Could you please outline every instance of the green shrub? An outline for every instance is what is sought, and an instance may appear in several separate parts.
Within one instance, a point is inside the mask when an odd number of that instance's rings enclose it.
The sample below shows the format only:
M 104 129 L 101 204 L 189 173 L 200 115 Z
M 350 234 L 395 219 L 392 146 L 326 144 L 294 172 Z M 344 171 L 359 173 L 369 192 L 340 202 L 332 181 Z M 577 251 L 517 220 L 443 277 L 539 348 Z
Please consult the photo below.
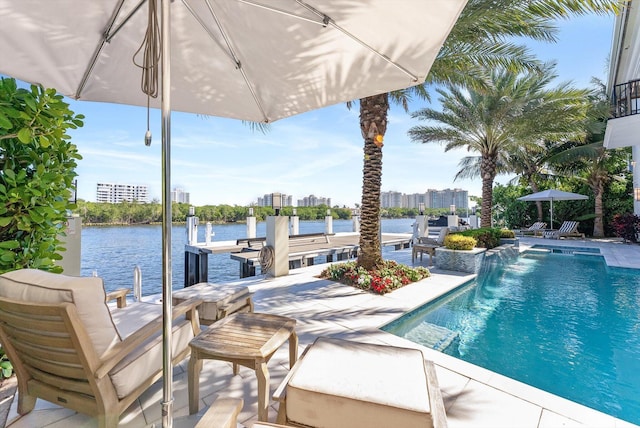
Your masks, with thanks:
M 506 229 L 501 229 L 500 232 L 500 237 L 503 238 L 515 238 L 515 234 L 512 230 Z
M 478 229 L 472 229 L 460 232 L 456 232 L 457 235 L 467 236 L 475 238 L 477 242 L 476 246 L 482 248 L 490 249 L 499 246 L 500 240 L 502 233 L 502 229 L 498 228 L 480 228 Z
M 34 268 L 58 272 L 62 269 L 53 262 L 62 258 L 59 252 L 64 250 L 58 237 L 63 231 L 67 211 L 76 207 L 69 201 L 75 175 L 76 160 L 81 159 L 76 146 L 70 143 L 67 131 L 82 126 L 83 115 L 75 115 L 54 89 L 46 89 L 33 85 L 28 89 L 18 88 L 15 79 L 0 78 L 0 202 L 0 273 L 21 268 Z
M 473 237 L 468 236 L 464 236 L 461 234 L 450 234 L 445 237 L 444 241 L 444 245 L 447 249 L 454 250 L 472 250 L 476 246 L 477 242 Z
M 0 346 L 0 379 L 8 378 L 12 376 L 14 372 L 12 364 L 9 360 L 3 348 Z

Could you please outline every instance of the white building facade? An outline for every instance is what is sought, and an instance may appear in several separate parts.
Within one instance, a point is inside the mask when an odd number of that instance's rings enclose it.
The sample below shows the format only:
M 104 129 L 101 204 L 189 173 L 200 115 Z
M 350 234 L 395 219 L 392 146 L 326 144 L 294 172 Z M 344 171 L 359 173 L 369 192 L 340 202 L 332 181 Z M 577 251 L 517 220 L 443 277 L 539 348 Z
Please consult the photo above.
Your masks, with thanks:
M 640 6 L 636 1 L 625 2 L 621 12 L 616 17 L 610 60 L 609 80 L 607 89 L 611 96 L 613 116 L 607 121 L 604 143 L 605 147 L 611 149 L 625 147 L 632 147 L 632 158 L 630 163 L 633 175 L 633 187 L 634 213 L 640 216 Z
M 96 201 L 100 203 L 118 203 L 126 201 L 131 202 L 136 201 L 145 203 L 149 202 L 148 195 L 148 188 L 146 185 L 128 184 L 104 183 L 97 183 Z
M 183 189 L 179 188 L 174 188 L 174 189 L 171 193 L 171 201 L 173 202 L 189 204 L 190 202 L 190 194 L 189 192 L 185 192 Z
M 455 205 L 456 209 L 467 209 L 469 205 L 468 202 L 468 191 L 458 188 L 454 189 L 447 189 L 441 190 L 429 189 L 424 193 L 405 194 L 395 191 L 385 192 L 381 192 L 381 208 L 418 208 L 420 203 L 424 203 L 426 208 L 442 209 L 444 208 L 448 209 L 451 205 Z

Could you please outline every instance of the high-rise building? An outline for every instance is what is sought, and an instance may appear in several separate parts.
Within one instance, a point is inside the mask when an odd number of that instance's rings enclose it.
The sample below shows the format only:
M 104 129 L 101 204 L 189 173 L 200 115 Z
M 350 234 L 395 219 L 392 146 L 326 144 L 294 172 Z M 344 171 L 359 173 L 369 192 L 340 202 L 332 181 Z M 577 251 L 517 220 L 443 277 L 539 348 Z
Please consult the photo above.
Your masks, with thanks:
M 424 193 L 417 193 L 408 195 L 395 191 L 381 192 L 381 208 L 418 208 L 420 203 L 424 203 L 426 208 L 437 208 L 435 209 L 449 208 L 452 204 L 456 206 L 456 209 L 464 209 L 468 208 L 468 191 L 456 188 L 457 189 L 447 189 L 441 190 L 429 189 Z
M 297 204 L 300 207 L 310 207 L 322 205 L 331 206 L 331 198 L 322 197 L 318 197 L 312 194 L 301 199 L 298 199 Z
M 257 197 L 257 206 L 272 207 L 272 194 L 266 194 L 262 197 Z M 282 194 L 282 207 L 289 206 L 293 206 L 293 199 L 291 195 Z
M 105 183 L 97 183 L 96 201 L 106 203 L 119 203 L 125 201 L 136 201 L 146 203 L 148 202 L 148 187 L 145 185 L 125 184 Z
M 426 205 L 427 207 L 434 208 L 448 208 L 452 205 L 455 205 L 456 209 L 468 209 L 468 191 L 457 188 L 454 189 L 434 190 L 430 189 L 427 191 L 428 199 L 432 205 Z
M 389 208 L 396 207 L 401 208 L 407 205 L 403 201 L 405 195 L 399 192 L 395 191 L 391 191 L 387 192 L 381 192 L 381 208 Z
M 174 189 L 171 193 L 171 201 L 174 202 L 189 204 L 190 202 L 190 194 L 189 192 L 185 192 L 183 189 L 179 188 L 174 188 Z

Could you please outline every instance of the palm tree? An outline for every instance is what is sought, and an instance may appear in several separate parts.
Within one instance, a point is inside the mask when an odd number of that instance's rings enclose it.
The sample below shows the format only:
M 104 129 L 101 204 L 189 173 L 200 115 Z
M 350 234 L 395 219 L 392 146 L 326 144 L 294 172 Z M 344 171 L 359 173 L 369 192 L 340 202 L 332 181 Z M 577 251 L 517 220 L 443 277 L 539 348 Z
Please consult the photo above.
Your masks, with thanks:
M 360 100 L 360 125 L 364 140 L 363 184 L 359 265 L 370 270 L 382 261 L 379 239 L 380 186 L 382 173 L 382 141 L 386 130 L 389 101 L 397 102 L 408 111 L 408 103 L 412 96 L 428 99 L 427 85 L 445 83 L 470 83 L 478 68 L 498 65 L 515 70 L 527 70 L 536 69 L 538 64 L 525 47 L 514 42 L 512 37 L 523 37 L 554 42 L 557 29 L 551 20 L 558 18 L 565 18 L 572 14 L 609 13 L 618 9 L 618 0 L 529 0 L 525 2 L 518 0 L 469 0 L 436 59 L 425 84 L 389 94 L 378 95 Z
M 486 79 L 482 87 L 465 87 L 453 84 L 445 84 L 446 90 L 438 89 L 442 111 L 426 107 L 414 113 L 413 117 L 423 120 L 437 122 L 433 125 L 419 125 L 410 129 L 409 134 L 413 141 L 425 143 L 446 143 L 445 151 L 463 147 L 478 154 L 477 158 L 465 158 L 461 163 L 462 168 L 455 177 L 481 177 L 482 183 L 481 227 L 491 227 L 493 182 L 498 172 L 507 172 L 508 155 L 519 145 L 531 145 L 531 136 L 558 140 L 579 137 L 580 127 L 586 111 L 585 101 L 587 92 L 563 84 L 554 89 L 545 89 L 556 76 L 553 70 L 554 64 L 545 64 L 540 71 L 521 74 L 503 69 L 482 72 Z
M 587 184 L 594 194 L 594 222 L 593 237 L 604 237 L 603 211 L 603 195 L 605 186 L 610 180 L 619 178 L 610 172 L 610 164 L 615 162 L 615 155 L 616 151 L 608 150 L 603 146 L 604 136 L 604 131 L 609 113 L 610 105 L 606 93 L 605 85 L 598 79 L 591 80 L 595 86 L 590 98 L 590 107 L 588 115 L 581 125 L 587 134 L 587 138 L 583 143 L 577 142 L 566 142 L 544 158 L 557 172 L 562 173 Z

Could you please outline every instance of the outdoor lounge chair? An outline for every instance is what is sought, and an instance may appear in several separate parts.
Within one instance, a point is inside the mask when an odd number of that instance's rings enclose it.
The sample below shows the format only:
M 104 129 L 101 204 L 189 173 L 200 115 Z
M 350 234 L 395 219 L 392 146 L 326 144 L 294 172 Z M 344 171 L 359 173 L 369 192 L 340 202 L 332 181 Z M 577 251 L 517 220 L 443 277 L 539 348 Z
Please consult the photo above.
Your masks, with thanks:
M 412 252 L 412 262 L 413 264 L 419 252 L 420 256 L 420 260 L 422 261 L 422 256 L 424 252 L 428 253 L 430 257 L 429 265 L 432 265 L 432 260 L 435 253 L 435 249 L 444 245 L 444 241 L 445 237 L 449 234 L 449 227 L 442 227 L 437 238 L 436 239 L 425 237 L 418 238 L 418 242 L 413 245 Z
M 557 239 L 564 237 L 580 237 L 584 239 L 585 234 L 578 231 L 578 226 L 579 222 L 575 221 L 564 221 L 558 230 L 548 231 L 544 231 L 544 238 Z
M 141 317 L 145 307 L 160 306 L 144 304 L 113 310 L 119 314 L 112 317 L 106 303 L 102 279 L 95 277 L 72 277 L 31 269 L 23 269 L 0 275 L 0 341 L 16 371 L 18 383 L 18 413 L 22 415 L 33 410 L 37 397 L 97 418 L 99 427 L 117 427 L 120 416 L 142 393 L 162 376 L 162 321 L 161 316 L 144 325 Z M 196 308 L 201 301 L 187 301 L 173 309 L 173 325 L 172 360 L 175 365 L 189 355 L 189 341 L 200 331 Z
M 513 231 L 518 235 L 538 235 L 543 233 L 545 228 L 546 228 L 546 223 L 544 222 L 535 222 L 529 228 Z
M 425 360 L 421 350 L 349 341 L 331 338 L 319 338 L 309 346 L 275 392 L 274 399 L 279 402 L 277 423 L 290 426 L 334 428 L 342 427 L 359 428 L 425 428 L 430 427 L 445 428 L 447 424 L 444 406 L 433 363 Z

